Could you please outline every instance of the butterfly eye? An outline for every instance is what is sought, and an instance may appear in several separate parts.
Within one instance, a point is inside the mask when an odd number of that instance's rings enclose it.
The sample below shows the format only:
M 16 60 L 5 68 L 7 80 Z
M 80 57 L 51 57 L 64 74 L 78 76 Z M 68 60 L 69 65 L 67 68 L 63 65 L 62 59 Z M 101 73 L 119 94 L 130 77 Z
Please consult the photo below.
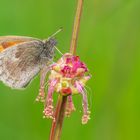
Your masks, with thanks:
M 50 38 L 48 42 L 49 42 L 50 46 L 56 46 L 57 42 L 56 39 L 52 38 Z
M 42 41 L 46 44 L 44 45 L 50 47 L 48 48 L 56 46 L 57 42 L 56 39 L 52 38 L 49 38 L 49 39 Z

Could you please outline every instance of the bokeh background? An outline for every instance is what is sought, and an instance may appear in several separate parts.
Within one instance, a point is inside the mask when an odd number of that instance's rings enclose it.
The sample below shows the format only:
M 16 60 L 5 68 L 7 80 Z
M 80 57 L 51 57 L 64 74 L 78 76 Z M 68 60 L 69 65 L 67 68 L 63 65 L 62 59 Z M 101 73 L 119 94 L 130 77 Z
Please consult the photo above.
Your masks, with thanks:
M 80 55 L 82 60 L 85 61 L 88 66 L 93 77 L 87 84 L 91 89 L 88 93 L 89 102 L 91 111 L 91 119 L 87 125 L 82 125 L 81 120 L 82 112 L 81 97 L 77 95 L 73 97 L 77 111 L 72 114 L 70 118 L 65 118 L 61 140 L 136 140 L 140 139 L 140 108 L 139 110 L 140 102 L 139 98 L 140 88 L 140 25 L 140 0 L 85 0 L 78 43 L 77 55 Z M 0 0 L 0 35 L 20 35 L 31 36 L 39 38 L 46 38 L 62 26 L 64 31 L 57 35 L 58 44 L 58 48 L 64 53 L 69 51 L 70 42 L 74 17 L 76 8 L 77 0 L 7 0 Z M 35 99 L 38 93 L 39 85 L 39 77 L 38 75 L 26 89 L 21 91 L 11 89 L 0 83 L 0 140 L 48 140 L 50 131 L 51 121 L 42 118 L 43 105 L 40 103 L 35 103 Z M 57 60 L 60 56 L 57 52 L 55 60 Z

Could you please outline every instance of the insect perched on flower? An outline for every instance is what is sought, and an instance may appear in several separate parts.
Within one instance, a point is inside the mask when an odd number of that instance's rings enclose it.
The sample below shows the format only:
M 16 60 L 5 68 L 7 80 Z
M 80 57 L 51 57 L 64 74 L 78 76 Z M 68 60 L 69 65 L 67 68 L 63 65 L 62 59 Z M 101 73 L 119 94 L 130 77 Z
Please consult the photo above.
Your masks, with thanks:
M 55 34 L 61 31 L 61 29 L 58 30 L 58 31 L 46 40 L 42 40 L 34 38 L 29 37 L 17 36 L 6 36 L 0 37 L 0 81 L 1 81 L 8 86 L 12 88 L 19 89 L 26 87 L 35 76 L 41 71 L 45 72 L 45 71 L 52 62 L 54 55 L 55 46 L 57 42 L 54 38 Z M 44 73 L 41 73 L 41 78 L 43 74 Z
M 90 118 L 90 113 L 88 109 L 88 104 L 86 92 L 85 87 L 86 82 L 90 79 L 86 65 L 80 61 L 80 58 L 69 53 L 64 54 L 58 61 L 57 64 L 53 62 L 54 53 L 56 42 L 54 35 L 62 29 L 60 29 L 48 39 L 43 41 L 35 38 L 18 36 L 8 36 L 0 37 L 0 80 L 9 87 L 17 89 L 21 89 L 27 86 L 30 82 L 39 72 L 41 73 L 40 78 L 40 87 L 39 94 L 36 99 L 36 101 L 40 101 L 44 102 L 45 106 L 43 113 L 44 113 L 44 118 L 50 118 L 55 120 L 53 109 L 53 100 L 52 96 L 55 91 L 63 96 L 68 96 L 66 112 L 65 111 L 66 116 L 70 116 L 70 115 L 75 109 L 72 99 L 72 94 L 81 94 L 83 98 L 83 111 L 82 124 L 86 124 Z M 50 72 L 48 84 L 48 92 L 46 96 L 45 90 L 46 80 L 46 76 L 48 72 Z

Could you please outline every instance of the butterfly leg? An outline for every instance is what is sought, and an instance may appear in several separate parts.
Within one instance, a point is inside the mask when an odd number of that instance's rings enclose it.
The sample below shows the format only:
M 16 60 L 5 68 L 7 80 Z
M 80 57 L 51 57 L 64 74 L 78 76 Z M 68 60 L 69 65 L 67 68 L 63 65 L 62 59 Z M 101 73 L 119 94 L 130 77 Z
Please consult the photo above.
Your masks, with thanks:
M 67 101 L 67 105 L 65 114 L 68 118 L 72 112 L 76 110 L 73 103 L 72 96 L 73 95 L 69 95 Z

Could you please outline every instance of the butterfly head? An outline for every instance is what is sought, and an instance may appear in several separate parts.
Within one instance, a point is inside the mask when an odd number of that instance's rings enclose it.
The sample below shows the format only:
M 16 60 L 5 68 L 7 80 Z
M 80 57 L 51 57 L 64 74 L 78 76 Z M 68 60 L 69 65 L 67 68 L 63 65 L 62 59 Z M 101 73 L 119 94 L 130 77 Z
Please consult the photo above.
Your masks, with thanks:
M 57 45 L 57 42 L 55 38 L 54 37 L 47 39 L 48 40 L 44 43 L 46 43 L 53 47 Z
M 57 42 L 55 38 L 50 38 L 48 39 L 43 41 L 44 43 L 43 55 L 44 53 L 46 57 L 47 56 L 49 59 L 53 59 L 55 51 L 55 47 L 57 44 Z
M 62 31 L 62 28 L 61 28 L 58 30 L 47 39 L 43 40 L 44 44 L 44 54 L 46 54 L 49 59 L 53 59 L 54 55 L 56 49 L 57 41 L 55 38 L 55 37 L 58 33 Z

